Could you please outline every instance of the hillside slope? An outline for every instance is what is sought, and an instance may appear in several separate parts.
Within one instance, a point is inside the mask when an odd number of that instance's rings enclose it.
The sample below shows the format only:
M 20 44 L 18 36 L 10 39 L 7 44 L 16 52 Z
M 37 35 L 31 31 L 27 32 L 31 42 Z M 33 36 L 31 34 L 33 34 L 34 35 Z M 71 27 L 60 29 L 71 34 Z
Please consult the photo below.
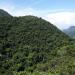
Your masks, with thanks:
M 70 59 L 74 60 L 75 51 L 74 49 L 75 49 L 73 45 L 74 43 L 74 41 L 70 39 L 67 35 L 62 32 L 56 27 L 52 24 L 40 18 L 39 18 L 32 16 L 26 16 L 22 17 L 11 17 L 13 18 L 7 17 L 0 17 L 0 49 L 0 74 L 3 75 L 26 75 L 25 72 L 25 71 L 29 73 L 34 73 L 35 71 L 42 72 L 46 72 L 47 74 L 48 70 L 51 74 L 57 75 L 55 74 L 64 75 L 74 75 L 74 71 L 75 69 L 74 65 L 74 61 L 73 60 L 73 64 L 71 64 Z M 70 50 L 68 53 L 69 47 L 67 46 L 73 46 L 73 51 L 72 52 L 70 48 Z M 24 72 L 23 74 L 19 74 L 22 72 Z M 71 69 L 72 67 L 73 69 Z M 71 68 L 68 68 L 69 67 Z
M 70 37 L 75 38 L 75 26 L 71 26 L 70 28 L 63 30 L 63 32 L 70 36 Z
M 0 17 L 3 16 L 1 17 L 6 16 L 8 16 L 6 17 L 11 16 L 9 13 L 1 9 L 0 10 Z

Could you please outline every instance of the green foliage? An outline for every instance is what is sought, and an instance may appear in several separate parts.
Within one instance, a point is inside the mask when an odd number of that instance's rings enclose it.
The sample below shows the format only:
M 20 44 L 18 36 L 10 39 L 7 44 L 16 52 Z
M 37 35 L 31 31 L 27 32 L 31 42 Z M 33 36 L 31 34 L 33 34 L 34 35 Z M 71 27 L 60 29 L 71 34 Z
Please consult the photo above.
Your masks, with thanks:
M 53 74 L 49 72 L 48 73 L 46 72 L 40 72 L 36 71 L 32 73 L 30 73 L 23 71 L 25 72 L 14 73 L 14 75 L 60 75 L 57 73 L 58 74 Z
M 7 16 L 5 17 L 12 16 L 10 14 L 5 11 L 1 9 L 0 10 L 0 17 Z
M 38 18 L 33 16 L 15 17 L 7 17 L 3 16 L 5 17 L 0 17 L 0 74 L 3 75 L 74 75 L 75 73 L 75 47 L 74 43 L 75 41 L 70 38 L 62 32 L 56 27 L 52 24 L 40 18 Z

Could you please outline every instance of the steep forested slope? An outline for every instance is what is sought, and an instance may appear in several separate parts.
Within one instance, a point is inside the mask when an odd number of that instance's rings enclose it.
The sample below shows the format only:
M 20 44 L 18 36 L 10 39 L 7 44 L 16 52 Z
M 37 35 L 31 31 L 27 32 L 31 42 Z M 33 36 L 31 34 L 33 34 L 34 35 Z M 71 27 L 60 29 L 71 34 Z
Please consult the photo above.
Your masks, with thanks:
M 32 16 L 25 16 L 23 17 L 0 17 L 0 74 L 3 75 L 27 75 L 24 73 L 32 73 L 32 74 L 38 71 L 39 73 L 41 72 L 43 72 L 48 73 L 48 72 L 52 75 L 52 74 L 56 75 L 74 75 L 74 69 L 75 71 L 74 62 L 75 52 L 74 41 L 67 36 L 67 35 L 62 32 L 56 27 L 52 24 L 40 18 L 39 18 Z M 34 75 L 36 75 L 35 73 Z M 39 75 L 41 74 L 37 74 Z M 70 61 L 71 60 L 73 61 Z
M 9 13 L 1 9 L 0 10 L 0 17 L 3 16 L 1 17 L 6 16 L 8 16 L 6 17 L 11 16 Z

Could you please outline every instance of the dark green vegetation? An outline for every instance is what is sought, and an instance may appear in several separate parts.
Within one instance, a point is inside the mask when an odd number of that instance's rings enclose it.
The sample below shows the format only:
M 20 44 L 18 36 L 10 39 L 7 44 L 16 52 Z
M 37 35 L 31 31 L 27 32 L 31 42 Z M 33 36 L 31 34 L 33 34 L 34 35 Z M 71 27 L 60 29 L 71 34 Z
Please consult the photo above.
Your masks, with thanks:
M 33 16 L 15 17 L 9 17 L 3 16 L 5 17 L 0 17 L 0 75 L 74 75 L 75 73 L 75 47 L 74 43 L 75 41 L 70 38 L 65 34 L 62 32 L 56 27 L 50 23 L 40 18 L 35 17 Z
M 75 38 L 75 26 L 71 26 L 70 28 L 63 30 L 63 32 L 70 36 L 70 37 Z
M 5 11 L 1 9 L 0 10 L 0 17 L 3 16 L 1 17 L 5 16 L 9 16 L 10 18 L 11 15 Z

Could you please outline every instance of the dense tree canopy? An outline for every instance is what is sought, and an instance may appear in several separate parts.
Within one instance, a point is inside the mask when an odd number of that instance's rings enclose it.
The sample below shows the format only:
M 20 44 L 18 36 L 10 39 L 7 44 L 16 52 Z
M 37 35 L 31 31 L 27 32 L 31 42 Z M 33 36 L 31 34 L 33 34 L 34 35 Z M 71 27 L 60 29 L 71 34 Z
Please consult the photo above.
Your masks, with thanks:
M 47 75 L 74 75 L 75 73 L 75 47 L 74 43 L 75 41 L 62 32 L 56 27 L 52 24 L 40 18 L 39 18 L 32 16 L 17 17 L 1 16 L 0 19 L 0 75 L 42 75 L 46 74 Z

